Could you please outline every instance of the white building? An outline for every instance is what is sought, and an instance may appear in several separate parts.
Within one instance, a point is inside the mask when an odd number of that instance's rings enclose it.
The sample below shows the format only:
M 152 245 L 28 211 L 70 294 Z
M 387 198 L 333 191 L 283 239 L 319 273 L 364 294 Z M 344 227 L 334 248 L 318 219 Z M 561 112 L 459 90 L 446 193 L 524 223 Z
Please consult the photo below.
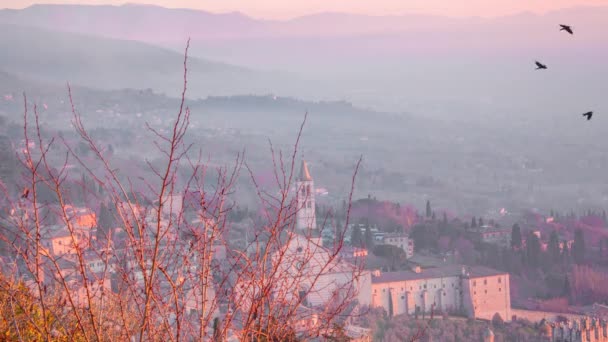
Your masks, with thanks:
M 390 272 L 382 274 L 376 273 L 372 280 L 372 307 L 382 307 L 389 312 L 389 301 L 392 300 L 393 315 L 421 313 L 439 312 L 458 313 L 471 317 L 491 320 L 497 312 L 506 321 L 511 320 L 509 274 L 484 267 L 477 266 L 469 268 L 457 265 L 447 265 L 423 270 L 418 267 L 411 271 Z
M 340 299 L 335 296 L 340 296 L 357 300 L 360 305 L 369 305 L 371 297 L 371 275 L 369 271 L 363 270 L 360 266 L 343 261 L 337 256 L 332 259 L 332 252 L 319 244 L 317 239 L 311 239 L 305 236 L 293 234 L 289 239 L 286 246 L 274 254 L 273 259 L 278 265 L 281 274 L 286 275 L 280 278 L 275 289 L 283 295 L 287 292 L 291 293 L 285 297 L 305 296 L 307 305 L 314 307 L 330 305 L 332 301 Z
M 406 256 L 408 259 L 412 257 L 414 253 L 414 242 L 412 238 L 411 240 L 407 234 L 390 234 L 383 236 L 383 241 L 382 239 L 383 244 L 392 245 L 398 247 L 402 249 L 406 252 Z
M 311 176 L 306 162 L 303 159 L 301 166 L 300 172 L 296 182 L 296 202 L 297 206 L 296 225 L 297 230 L 302 231 L 306 231 L 316 229 L 315 198 L 314 182 Z

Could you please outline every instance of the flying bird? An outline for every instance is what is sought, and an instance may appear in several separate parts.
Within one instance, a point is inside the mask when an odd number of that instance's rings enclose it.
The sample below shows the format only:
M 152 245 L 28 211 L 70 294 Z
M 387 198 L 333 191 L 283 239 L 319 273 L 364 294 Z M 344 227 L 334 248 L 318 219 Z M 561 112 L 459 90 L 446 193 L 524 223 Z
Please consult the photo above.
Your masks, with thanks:
M 572 35 L 573 35 L 573 31 L 571 27 L 571 26 L 560 24 L 560 31 L 565 31 Z
M 30 190 L 28 188 L 24 188 L 23 192 L 22 193 L 21 198 L 26 199 L 28 197 Z
M 543 64 L 538 61 L 535 62 L 535 63 L 537 67 L 536 70 L 547 69 L 547 66 Z
M 590 112 L 588 112 L 581 115 L 587 118 L 587 120 L 591 120 L 593 113 L 591 110 Z

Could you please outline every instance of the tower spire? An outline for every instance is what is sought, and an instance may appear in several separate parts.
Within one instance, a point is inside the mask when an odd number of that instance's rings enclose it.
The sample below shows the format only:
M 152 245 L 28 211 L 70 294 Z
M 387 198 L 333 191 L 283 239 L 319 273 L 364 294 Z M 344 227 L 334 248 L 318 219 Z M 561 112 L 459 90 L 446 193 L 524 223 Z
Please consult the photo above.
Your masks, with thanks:
M 314 182 L 310 174 L 306 161 L 302 160 L 300 172 L 296 180 L 296 191 L 297 207 L 298 209 L 296 218 L 297 228 L 300 230 L 306 231 L 312 229 L 316 229 L 315 197 Z
M 311 181 L 313 180 L 310 174 L 306 161 L 303 158 L 302 160 L 300 172 L 298 179 L 300 181 Z

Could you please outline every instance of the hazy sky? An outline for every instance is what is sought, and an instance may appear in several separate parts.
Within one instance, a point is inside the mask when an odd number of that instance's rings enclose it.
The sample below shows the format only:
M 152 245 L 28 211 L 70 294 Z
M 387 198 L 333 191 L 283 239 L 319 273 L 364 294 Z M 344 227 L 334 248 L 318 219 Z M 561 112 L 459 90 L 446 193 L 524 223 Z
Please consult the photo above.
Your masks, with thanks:
M 23 8 L 35 3 L 108 4 L 118 5 L 126 2 L 154 4 L 169 7 L 194 8 L 217 12 L 239 11 L 255 17 L 281 19 L 318 12 L 335 11 L 380 15 L 387 14 L 401 14 L 411 12 L 458 16 L 500 16 L 524 11 L 543 12 L 550 10 L 581 5 L 608 5 L 608 0 L 132 0 L 128 1 L 106 0 L 66 0 L 60 1 L 0 0 L 0 8 Z

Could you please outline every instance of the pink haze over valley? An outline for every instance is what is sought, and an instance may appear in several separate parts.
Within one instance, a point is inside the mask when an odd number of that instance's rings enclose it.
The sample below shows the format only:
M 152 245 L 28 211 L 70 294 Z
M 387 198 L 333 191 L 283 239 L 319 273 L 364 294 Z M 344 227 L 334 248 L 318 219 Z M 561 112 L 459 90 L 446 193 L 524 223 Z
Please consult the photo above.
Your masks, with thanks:
M 321 12 L 341 12 L 372 15 L 399 15 L 409 13 L 420 13 L 449 16 L 473 16 L 488 17 L 503 16 L 521 12 L 531 12 L 542 13 L 567 7 L 586 6 L 599 6 L 608 4 L 607 0 L 506 0 L 464 0 L 460 1 L 444 0 L 379 0 L 375 1 L 365 0 L 335 0 L 331 1 L 319 0 L 258 0 L 254 1 L 242 0 L 132 0 L 127 3 L 140 4 L 147 4 L 173 8 L 187 8 L 217 12 L 231 12 L 238 11 L 254 17 L 269 19 L 286 19 Z M 103 0 L 55 1 L 11 0 L 2 0 L 0 4 L 0 8 L 24 8 L 38 3 L 53 4 L 110 5 L 123 5 L 124 1 Z

